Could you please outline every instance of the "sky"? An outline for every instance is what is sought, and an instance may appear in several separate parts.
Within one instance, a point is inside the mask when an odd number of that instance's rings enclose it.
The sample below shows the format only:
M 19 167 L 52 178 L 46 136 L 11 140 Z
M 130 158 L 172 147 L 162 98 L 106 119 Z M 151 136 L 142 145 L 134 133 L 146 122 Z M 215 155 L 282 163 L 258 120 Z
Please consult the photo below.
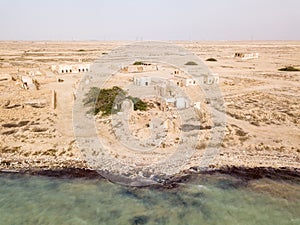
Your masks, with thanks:
M 0 0 L 0 40 L 300 40 L 300 0 L 171 0 Z

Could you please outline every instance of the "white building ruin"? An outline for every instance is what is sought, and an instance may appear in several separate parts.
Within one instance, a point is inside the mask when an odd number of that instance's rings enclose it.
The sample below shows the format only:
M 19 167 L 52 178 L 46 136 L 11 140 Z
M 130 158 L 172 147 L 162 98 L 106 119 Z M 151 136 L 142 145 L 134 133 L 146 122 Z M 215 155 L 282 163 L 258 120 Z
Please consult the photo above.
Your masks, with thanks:
M 41 76 L 44 74 L 39 70 L 32 70 L 28 72 L 28 75 L 32 77 L 37 76 Z
M 134 77 L 134 78 L 133 80 L 135 85 L 140 86 L 149 86 L 151 83 L 151 77 Z
M 242 60 L 253 59 L 257 58 L 259 57 L 259 53 L 243 53 L 237 52 L 239 53 L 235 53 L 234 57 L 237 58 L 241 58 Z
M 182 97 L 178 97 L 176 98 L 175 99 L 175 107 L 178 109 L 184 109 L 190 107 L 190 101 L 186 98 Z
M 58 74 L 75 73 L 81 73 L 88 72 L 90 69 L 90 64 L 85 63 L 81 63 L 79 64 L 68 64 L 52 65 L 51 68 L 52 71 L 58 73 Z
M 21 79 L 22 85 L 21 83 L 22 87 L 23 88 L 26 90 L 30 90 L 37 89 L 32 78 L 27 76 L 22 76 Z
M 160 110 L 165 111 L 167 111 L 172 108 L 181 109 L 185 109 L 190 107 L 190 103 L 189 99 L 188 99 L 184 97 L 174 97 L 162 98 L 162 96 L 159 100 L 160 106 Z
M 156 85 L 154 88 L 158 97 L 158 101 L 160 104 L 160 108 L 162 111 L 166 111 L 171 108 L 184 109 L 190 107 L 190 103 L 189 99 L 186 98 L 179 95 L 176 91 L 176 87 L 175 87 L 169 84 L 171 83 L 165 82 L 167 83 L 161 83 Z
M 124 67 L 121 68 L 121 71 L 127 73 L 137 73 L 146 72 L 157 71 L 158 69 L 158 68 L 156 64 L 144 63 L 139 64 L 141 65 L 131 65 Z
M 205 75 L 204 80 L 204 84 L 212 85 L 213 84 L 218 84 L 219 82 L 219 74 L 215 73 L 213 74 L 209 74 Z
M 211 85 L 220 83 L 219 82 L 219 74 L 215 73 L 211 73 L 213 74 L 204 74 L 200 77 L 197 79 L 199 80 L 198 82 L 194 79 L 175 75 L 173 79 L 171 80 L 177 85 L 175 86 L 181 87 L 198 86 L 196 85 L 206 84 Z
M 194 81 L 194 79 L 181 76 L 175 75 L 173 79 L 172 78 L 173 82 L 177 85 L 175 86 L 182 87 L 194 86 L 198 85 L 196 81 L 195 79 Z

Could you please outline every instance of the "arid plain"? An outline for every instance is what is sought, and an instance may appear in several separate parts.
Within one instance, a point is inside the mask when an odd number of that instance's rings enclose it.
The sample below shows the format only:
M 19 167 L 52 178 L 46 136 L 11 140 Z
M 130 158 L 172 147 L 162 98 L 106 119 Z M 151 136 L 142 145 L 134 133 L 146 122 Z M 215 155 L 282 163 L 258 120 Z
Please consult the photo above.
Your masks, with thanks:
M 261 167 L 287 167 L 300 168 L 300 72 L 277 71 L 286 66 L 300 67 L 300 41 L 257 42 L 194 42 L 172 42 L 183 47 L 198 55 L 213 73 L 218 73 L 220 78 L 219 87 L 225 102 L 225 109 L 222 113 L 226 116 L 226 124 L 225 135 L 214 162 L 209 167 L 216 168 L 226 166 Z M 89 167 L 77 146 L 73 131 L 72 112 L 74 93 L 83 74 L 58 74 L 51 71 L 51 66 L 57 64 L 67 64 L 79 62 L 90 63 L 117 47 L 128 43 L 122 42 L 0 42 L 0 170 L 12 170 L 70 168 L 82 168 Z M 38 90 L 27 90 L 22 87 L 21 76 L 32 76 L 38 82 Z M 238 57 L 234 57 L 235 53 L 259 53 L 259 57 L 245 60 Z M 201 157 L 201 148 L 198 155 L 193 157 L 187 167 L 197 166 L 197 157 Z M 52 103 L 53 89 L 56 93 L 57 104 L 54 108 Z M 214 58 L 218 61 L 205 61 L 209 58 Z

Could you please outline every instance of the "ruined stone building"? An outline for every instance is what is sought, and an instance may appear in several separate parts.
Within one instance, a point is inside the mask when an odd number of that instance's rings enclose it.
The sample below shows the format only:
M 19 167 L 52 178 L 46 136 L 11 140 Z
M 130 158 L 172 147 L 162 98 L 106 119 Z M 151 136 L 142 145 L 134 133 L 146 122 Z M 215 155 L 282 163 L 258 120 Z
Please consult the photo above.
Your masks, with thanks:
M 138 65 L 131 65 L 121 68 L 121 72 L 130 73 L 137 73 L 146 72 L 157 71 L 158 69 L 157 65 L 155 64 L 145 63 L 141 63 Z
M 149 86 L 151 83 L 151 77 L 145 77 L 147 76 L 141 77 L 136 77 L 136 75 L 133 79 L 134 84 L 138 86 Z
M 174 78 L 171 80 L 179 87 L 183 87 L 194 86 L 198 85 L 195 79 L 184 77 L 185 76 L 174 75 Z
M 237 52 L 239 53 L 235 53 L 234 57 L 237 58 L 239 58 L 243 60 L 252 59 L 258 58 L 259 57 L 259 53 L 243 53 Z
M 36 90 L 37 88 L 35 84 L 33 79 L 31 77 L 25 76 L 21 76 L 21 83 L 22 81 L 21 85 L 23 89 L 24 88 L 26 90 Z
M 190 100 L 180 95 L 176 89 L 176 87 L 172 86 L 170 82 L 166 81 L 165 83 L 161 83 L 156 85 L 154 88 L 155 92 L 156 90 L 157 99 L 160 104 L 160 108 L 162 111 L 166 111 L 169 109 L 173 108 L 182 109 L 190 107 Z
M 208 85 L 217 84 L 219 83 L 219 75 L 217 74 L 207 74 L 209 75 L 205 75 L 204 78 L 204 84 L 210 84 Z
M 51 68 L 52 71 L 58 73 L 58 74 L 75 73 L 81 73 L 88 72 L 90 69 L 90 64 L 85 63 L 81 63 L 79 64 L 68 64 L 52 65 Z

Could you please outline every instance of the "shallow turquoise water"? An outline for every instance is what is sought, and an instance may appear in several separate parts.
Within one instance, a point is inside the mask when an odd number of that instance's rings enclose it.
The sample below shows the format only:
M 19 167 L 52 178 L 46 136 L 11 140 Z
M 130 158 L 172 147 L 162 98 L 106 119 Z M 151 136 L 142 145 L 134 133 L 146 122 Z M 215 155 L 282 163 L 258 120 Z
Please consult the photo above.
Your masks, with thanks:
M 76 179 L 72 180 L 33 176 L 2 174 L 0 178 L 0 224 L 115 224 L 238 224 L 300 224 L 300 184 L 280 181 L 274 181 L 265 179 L 245 184 L 231 177 L 218 175 L 200 176 L 176 189 L 168 190 L 161 190 L 150 188 L 131 188 L 113 184 L 103 180 L 94 180 Z

